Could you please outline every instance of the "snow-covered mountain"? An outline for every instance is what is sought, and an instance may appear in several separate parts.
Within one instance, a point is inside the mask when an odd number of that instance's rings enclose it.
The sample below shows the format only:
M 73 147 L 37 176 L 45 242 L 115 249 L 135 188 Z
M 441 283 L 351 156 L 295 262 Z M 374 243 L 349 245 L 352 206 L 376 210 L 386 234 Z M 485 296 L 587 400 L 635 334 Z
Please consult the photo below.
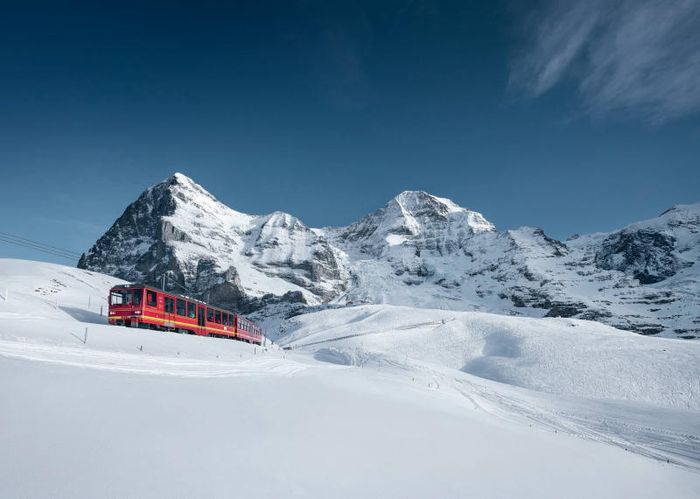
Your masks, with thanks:
M 98 270 L 128 280 L 160 284 L 167 273 L 168 284 L 175 291 L 206 295 L 209 300 L 246 311 L 279 301 L 317 304 L 329 300 L 344 290 L 348 274 L 339 262 L 338 252 L 319 231 L 310 229 L 294 216 L 279 212 L 264 216 L 252 216 L 235 211 L 222 204 L 200 186 L 184 175 L 177 173 L 161 183 L 146 190 L 79 261 L 79 268 Z
M 562 242 L 549 237 L 540 229 L 526 227 L 500 232 L 479 213 L 456 205 L 450 200 L 415 191 L 404 191 L 381 208 L 346 228 L 311 229 L 294 216 L 279 212 L 264 216 L 247 215 L 228 208 L 189 178 L 178 173 L 144 192 L 81 259 L 78 267 L 104 272 L 128 280 L 158 284 L 167 272 L 172 290 L 183 290 L 247 312 L 258 310 L 261 315 L 312 305 L 378 303 L 459 310 L 477 310 L 524 316 L 573 317 L 593 320 L 636 332 L 674 337 L 700 337 L 700 255 L 700 204 L 676 206 L 656 218 L 610 233 L 578 236 Z

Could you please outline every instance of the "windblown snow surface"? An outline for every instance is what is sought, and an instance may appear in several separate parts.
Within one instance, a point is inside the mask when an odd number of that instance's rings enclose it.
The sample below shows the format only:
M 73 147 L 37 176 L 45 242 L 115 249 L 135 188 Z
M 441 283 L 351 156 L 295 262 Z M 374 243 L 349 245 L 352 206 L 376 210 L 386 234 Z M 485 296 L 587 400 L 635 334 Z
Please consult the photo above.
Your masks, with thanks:
M 544 319 L 378 305 L 327 309 L 266 326 L 276 345 L 262 348 L 237 342 L 107 326 L 104 320 L 106 290 L 118 280 L 104 275 L 55 265 L 17 260 L 0 261 L 0 497 L 698 497 L 700 493 L 700 343 L 635 335 L 592 322 L 564 319 Z

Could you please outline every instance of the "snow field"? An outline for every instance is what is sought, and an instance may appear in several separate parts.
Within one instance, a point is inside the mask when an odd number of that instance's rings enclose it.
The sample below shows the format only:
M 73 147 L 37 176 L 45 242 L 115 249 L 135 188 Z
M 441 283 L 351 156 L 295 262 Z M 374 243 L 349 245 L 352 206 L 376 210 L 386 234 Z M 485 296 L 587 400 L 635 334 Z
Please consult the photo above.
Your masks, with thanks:
M 498 497 L 697 497 L 700 489 L 697 392 L 683 387 L 697 375 L 697 351 L 692 343 L 643 337 L 580 321 L 510 318 L 485 314 L 421 311 L 403 307 L 353 307 L 300 316 L 288 321 L 278 340 L 296 349 L 262 348 L 240 342 L 106 326 L 99 314 L 99 299 L 116 280 L 99 274 L 35 262 L 0 260 L 0 292 L 10 291 L 0 307 L 0 496 L 13 497 Z M 80 340 L 88 327 L 87 343 Z
M 660 406 L 700 410 L 700 343 L 645 337 L 618 330 L 595 322 L 569 319 L 512 317 L 483 313 L 420 309 L 382 305 L 366 305 L 302 315 L 291 319 L 285 327 L 285 334 L 280 340 L 282 344 L 297 347 L 315 343 L 314 348 L 337 348 L 350 356 L 357 351 L 383 355 L 388 361 L 400 362 L 408 359 L 464 372 L 503 383 L 551 393 L 581 397 L 644 402 Z M 358 335 L 338 343 L 335 338 Z M 346 363 L 355 364 L 363 359 L 349 359 Z

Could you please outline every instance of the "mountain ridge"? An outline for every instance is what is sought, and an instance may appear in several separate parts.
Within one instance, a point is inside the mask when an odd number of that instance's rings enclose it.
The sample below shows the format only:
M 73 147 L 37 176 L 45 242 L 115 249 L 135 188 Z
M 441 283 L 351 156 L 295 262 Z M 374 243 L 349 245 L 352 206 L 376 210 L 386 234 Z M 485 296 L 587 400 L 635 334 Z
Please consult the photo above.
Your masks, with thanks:
M 700 258 L 700 204 L 676 205 L 653 219 L 637 222 L 613 232 L 581 235 L 560 241 L 548 236 L 541 228 L 525 227 L 500 232 L 479 212 L 461 207 L 450 200 L 421 191 L 403 191 L 383 206 L 347 227 L 310 228 L 294 215 L 279 211 L 266 215 L 250 215 L 230 209 L 185 174 L 177 173 L 143 192 L 80 260 L 78 267 L 103 272 L 128 280 L 159 283 L 164 273 L 180 287 L 225 306 L 259 314 L 290 313 L 308 306 L 381 303 L 461 310 L 482 310 L 513 315 L 574 317 L 593 320 L 641 333 L 690 338 L 700 336 L 700 300 L 699 269 L 695 264 Z

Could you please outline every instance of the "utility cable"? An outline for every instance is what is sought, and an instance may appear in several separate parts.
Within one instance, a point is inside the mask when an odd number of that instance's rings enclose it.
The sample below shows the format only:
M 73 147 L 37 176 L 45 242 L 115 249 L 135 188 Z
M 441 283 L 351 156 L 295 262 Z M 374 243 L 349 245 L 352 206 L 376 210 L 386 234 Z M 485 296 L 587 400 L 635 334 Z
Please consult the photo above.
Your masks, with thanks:
M 0 231 L 0 242 L 3 242 L 21 247 L 38 251 L 55 256 L 72 260 L 79 259 L 81 255 L 79 253 L 59 247 L 46 244 L 19 236 L 3 232 Z

